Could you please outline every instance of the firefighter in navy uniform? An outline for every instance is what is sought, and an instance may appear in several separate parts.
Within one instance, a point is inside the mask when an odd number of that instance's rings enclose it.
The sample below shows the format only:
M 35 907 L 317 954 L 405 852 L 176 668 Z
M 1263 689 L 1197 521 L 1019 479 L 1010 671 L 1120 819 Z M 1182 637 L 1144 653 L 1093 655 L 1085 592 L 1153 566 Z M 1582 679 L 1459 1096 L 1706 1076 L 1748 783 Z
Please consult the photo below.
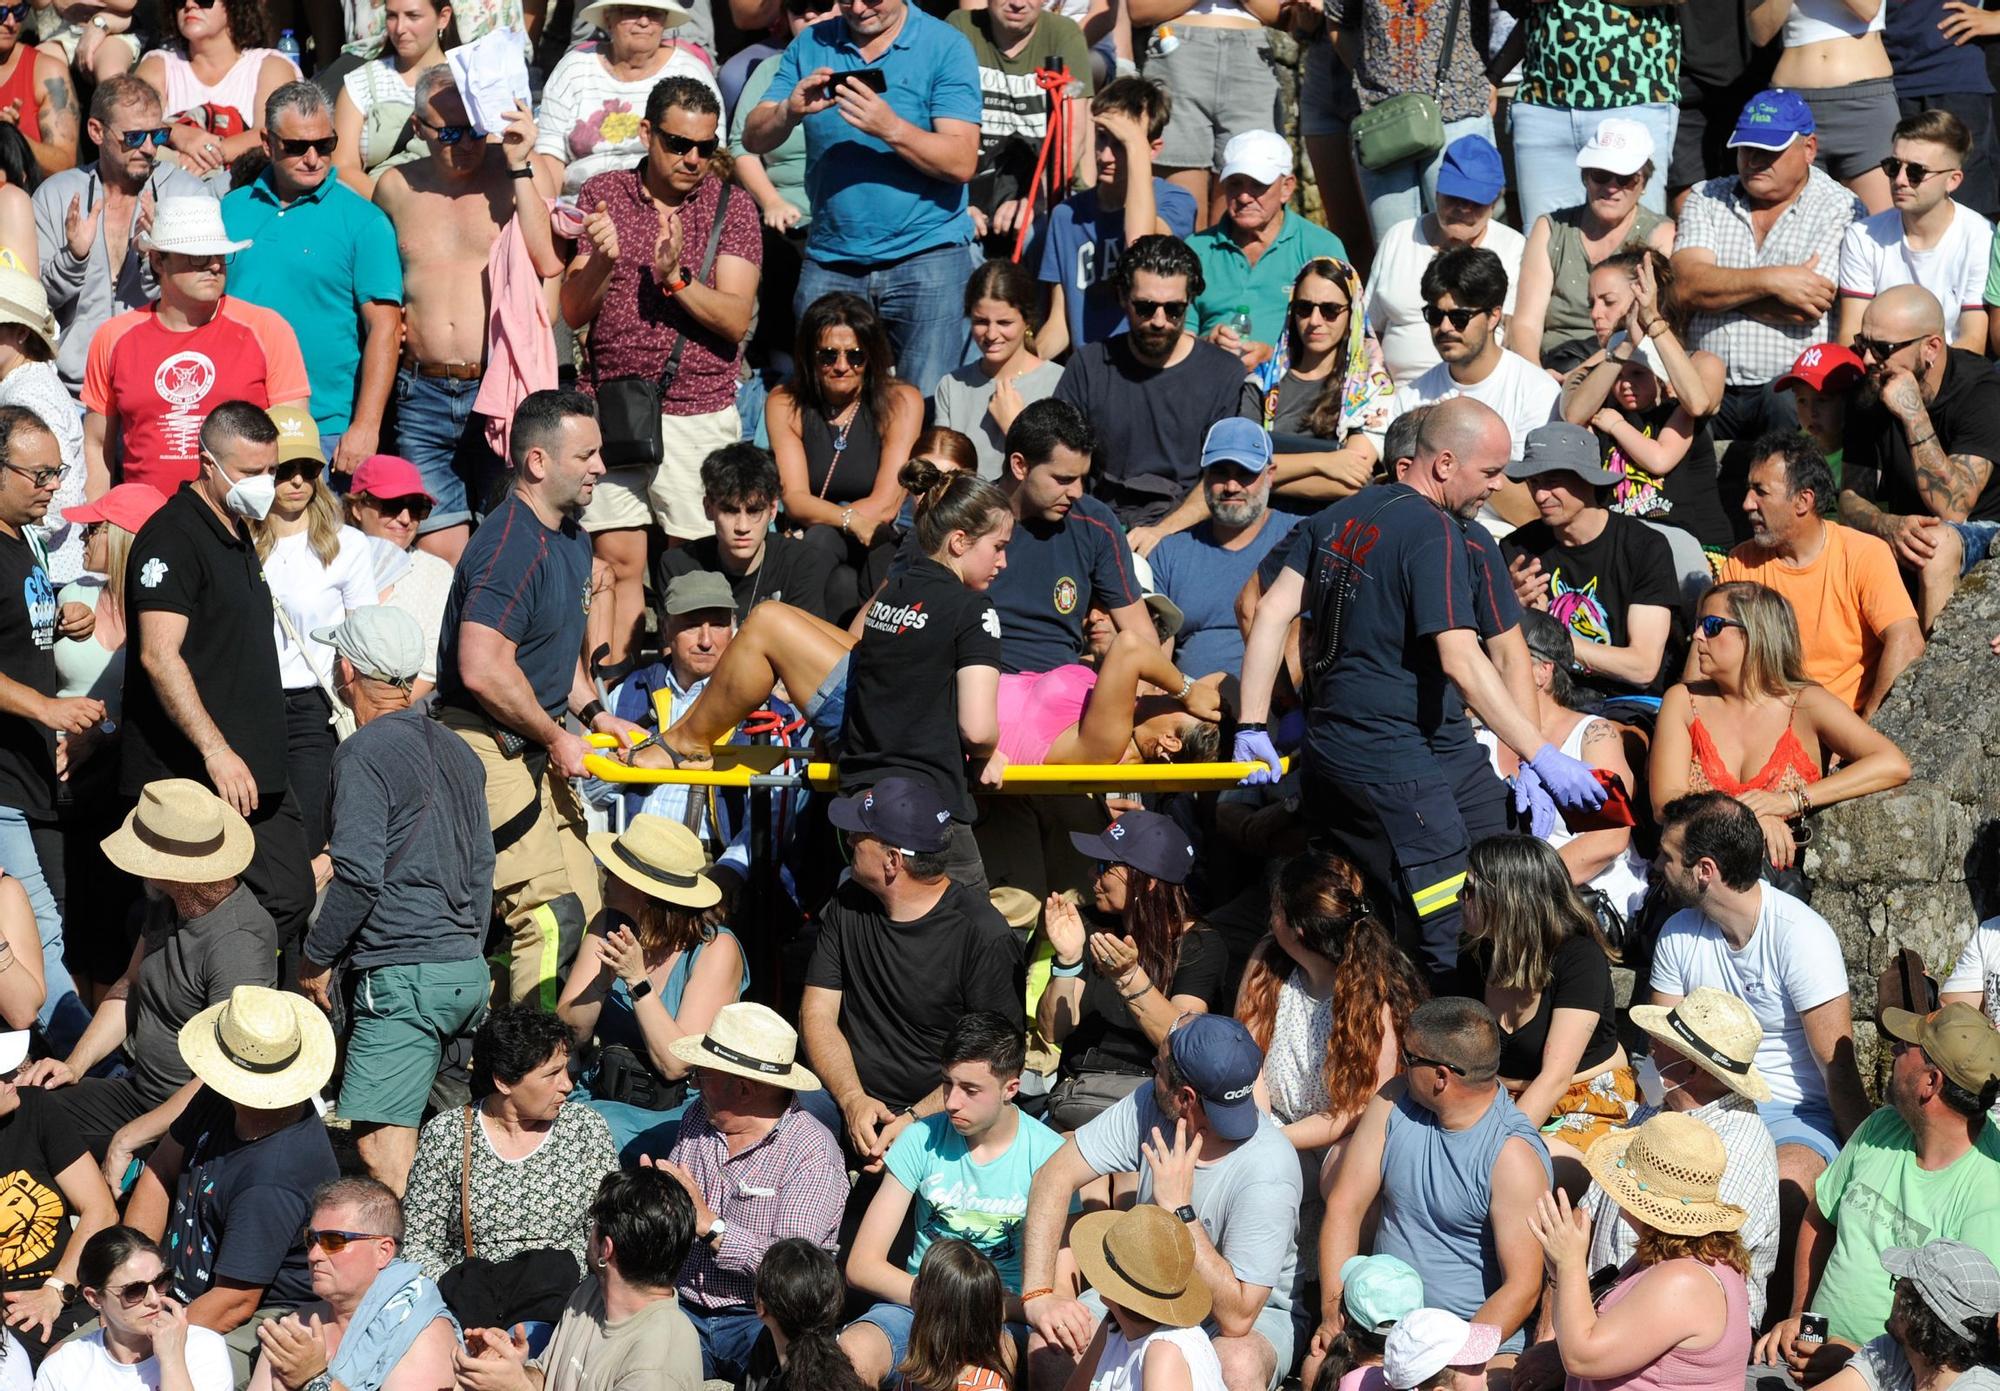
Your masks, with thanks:
M 1523 760 L 1514 791 L 1515 810 L 1551 820 L 1555 805 L 1595 808 L 1605 794 L 1588 767 L 1546 742 L 1480 644 L 1481 615 L 1464 527 L 1503 479 L 1511 450 L 1507 425 L 1485 405 L 1462 397 L 1434 406 L 1420 429 L 1414 460 L 1400 482 L 1371 486 L 1299 525 L 1280 575 L 1258 602 L 1243 666 L 1243 712 L 1233 756 L 1267 765 L 1251 782 L 1275 780 L 1279 760 L 1264 723 L 1293 618 L 1305 617 L 1306 729 L 1302 783 L 1306 815 L 1395 908 L 1399 940 L 1437 984 L 1453 970 L 1460 929 L 1459 897 L 1470 843 L 1509 830 L 1507 785 L 1495 775 L 1466 718 L 1467 705 Z

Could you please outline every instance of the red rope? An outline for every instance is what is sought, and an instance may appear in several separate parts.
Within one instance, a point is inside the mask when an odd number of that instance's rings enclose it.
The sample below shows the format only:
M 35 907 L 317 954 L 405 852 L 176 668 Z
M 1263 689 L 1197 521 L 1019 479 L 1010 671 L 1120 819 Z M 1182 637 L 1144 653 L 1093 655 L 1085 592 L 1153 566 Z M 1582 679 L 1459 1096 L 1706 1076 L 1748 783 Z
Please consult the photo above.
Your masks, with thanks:
M 1072 182 L 1074 171 L 1074 152 L 1071 137 L 1068 92 L 1073 77 L 1065 68 L 1037 70 L 1035 77 L 1038 85 L 1049 99 L 1050 107 L 1045 135 L 1017 224 L 1016 240 L 1010 259 L 1017 263 L 1021 260 L 1033 221 L 1037 196 L 1041 193 L 1044 172 L 1050 175 L 1048 202 L 1052 208 Z

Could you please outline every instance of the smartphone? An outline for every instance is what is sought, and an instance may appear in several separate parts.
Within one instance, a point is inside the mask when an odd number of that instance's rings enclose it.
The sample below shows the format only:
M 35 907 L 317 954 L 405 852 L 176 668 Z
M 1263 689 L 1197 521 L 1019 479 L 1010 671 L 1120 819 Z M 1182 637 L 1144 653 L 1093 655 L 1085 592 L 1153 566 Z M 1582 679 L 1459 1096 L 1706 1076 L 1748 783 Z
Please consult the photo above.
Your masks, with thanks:
M 885 95 L 888 87 L 886 72 L 879 68 L 862 68 L 835 73 L 825 87 L 825 97 L 830 100 L 834 98 L 838 84 L 850 78 L 873 90 L 877 95 Z
M 1581 834 L 1589 831 L 1630 828 L 1637 824 L 1637 816 L 1621 777 L 1605 769 L 1592 769 L 1593 773 L 1606 792 L 1605 802 L 1595 810 L 1576 809 L 1562 811 L 1564 823 L 1572 833 Z
M 1803 1313 L 1800 1317 L 1800 1326 L 1796 1341 L 1801 1342 L 1824 1343 L 1828 1338 L 1828 1321 L 1826 1316 L 1814 1313 Z

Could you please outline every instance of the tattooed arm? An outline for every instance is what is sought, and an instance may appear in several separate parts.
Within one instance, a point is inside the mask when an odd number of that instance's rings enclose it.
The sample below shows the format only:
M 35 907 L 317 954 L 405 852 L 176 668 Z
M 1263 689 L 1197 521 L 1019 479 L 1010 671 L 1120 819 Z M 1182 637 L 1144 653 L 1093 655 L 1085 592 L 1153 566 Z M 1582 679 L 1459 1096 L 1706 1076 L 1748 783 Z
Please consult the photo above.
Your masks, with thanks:
M 1912 456 L 1917 492 L 1936 517 L 1949 521 L 1965 521 L 1992 474 L 1993 462 L 1985 457 L 1968 454 L 1947 454 L 1933 431 L 1922 445 L 1913 445 Z
M 32 153 L 45 175 L 73 167 L 76 162 L 79 137 L 79 119 L 77 98 L 66 64 L 52 53 L 35 55 L 38 115 L 41 139 L 28 141 Z

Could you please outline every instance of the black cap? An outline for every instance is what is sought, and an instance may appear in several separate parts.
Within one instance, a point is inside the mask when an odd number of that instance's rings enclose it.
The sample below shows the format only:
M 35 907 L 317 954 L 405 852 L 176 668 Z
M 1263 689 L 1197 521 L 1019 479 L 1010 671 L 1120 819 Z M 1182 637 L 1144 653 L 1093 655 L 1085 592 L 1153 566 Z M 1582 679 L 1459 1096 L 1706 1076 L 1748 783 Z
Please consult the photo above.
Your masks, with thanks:
M 888 776 L 861 792 L 832 801 L 827 810 L 828 820 L 838 829 L 873 836 L 899 849 L 919 853 L 934 853 L 944 850 L 949 842 L 951 814 L 939 793 L 926 782 L 903 776 Z
M 1163 882 L 1179 884 L 1187 880 L 1194 858 L 1193 846 L 1178 822 L 1163 814 L 1140 810 L 1125 813 L 1100 833 L 1071 832 L 1071 841 L 1081 853 L 1094 858 L 1125 864 Z

